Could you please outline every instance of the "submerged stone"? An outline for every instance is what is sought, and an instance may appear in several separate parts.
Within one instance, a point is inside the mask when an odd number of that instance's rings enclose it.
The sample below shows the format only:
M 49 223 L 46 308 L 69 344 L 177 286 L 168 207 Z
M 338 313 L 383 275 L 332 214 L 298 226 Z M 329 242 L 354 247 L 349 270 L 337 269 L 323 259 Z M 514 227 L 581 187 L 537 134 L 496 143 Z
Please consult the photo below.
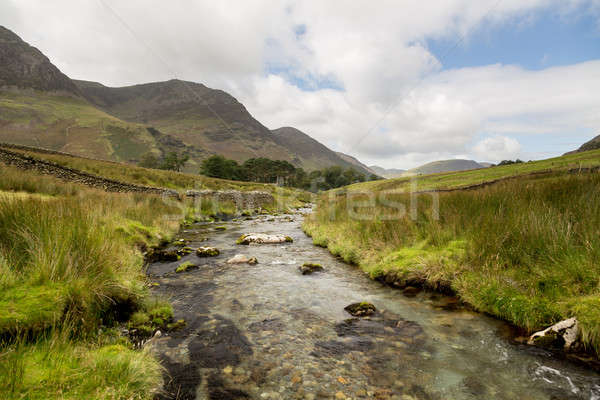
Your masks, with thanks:
M 355 303 L 348 305 L 343 309 L 353 316 L 358 317 L 368 316 L 372 315 L 376 312 L 376 308 L 373 304 L 366 302 L 358 302 L 360 303 Z
M 320 264 L 312 263 L 304 263 L 303 265 L 299 267 L 300 272 L 301 271 L 302 275 L 306 275 L 314 273 L 314 272 L 323 271 L 324 269 Z
M 235 256 L 227 260 L 228 265 L 229 264 L 240 264 L 247 263 L 251 265 L 254 265 L 258 263 L 256 257 L 249 257 L 245 255 L 241 254 L 236 254 Z

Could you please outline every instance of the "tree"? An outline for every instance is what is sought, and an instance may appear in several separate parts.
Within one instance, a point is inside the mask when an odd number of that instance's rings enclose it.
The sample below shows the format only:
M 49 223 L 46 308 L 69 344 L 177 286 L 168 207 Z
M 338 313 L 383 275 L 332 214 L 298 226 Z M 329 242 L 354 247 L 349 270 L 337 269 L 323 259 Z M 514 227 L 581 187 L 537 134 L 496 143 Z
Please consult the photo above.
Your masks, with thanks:
M 184 155 L 180 156 L 175 152 L 169 152 L 163 159 L 159 167 L 160 169 L 177 171 L 179 172 L 183 166 L 189 159 L 189 155 Z
M 155 168 L 155 169 L 159 167 L 160 162 L 157 156 L 151 152 L 147 152 L 149 153 L 144 154 L 141 159 L 138 165 L 145 168 Z

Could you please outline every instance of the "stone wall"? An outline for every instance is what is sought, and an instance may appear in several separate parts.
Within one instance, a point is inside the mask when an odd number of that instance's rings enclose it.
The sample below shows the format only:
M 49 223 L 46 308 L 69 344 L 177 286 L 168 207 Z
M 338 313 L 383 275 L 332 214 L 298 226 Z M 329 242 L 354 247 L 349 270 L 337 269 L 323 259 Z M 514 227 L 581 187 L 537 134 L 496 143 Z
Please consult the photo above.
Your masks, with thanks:
M 179 198 L 178 192 L 174 190 L 125 183 L 101 177 L 57 164 L 53 162 L 42 160 L 19 153 L 8 150 L 5 148 L 0 148 L 0 162 L 10 166 L 25 170 L 32 170 L 42 174 L 53 176 L 65 181 L 70 182 L 77 183 L 111 192 L 135 192 L 169 196 Z
M 179 193 L 175 190 L 125 183 L 105 178 L 60 165 L 53 162 L 40 159 L 9 150 L 6 148 L 34 151 L 40 153 L 57 154 L 73 156 L 69 154 L 17 145 L 10 145 L 0 144 L 0 163 L 26 170 L 31 170 L 43 174 L 53 176 L 68 182 L 76 183 L 111 192 L 135 192 L 161 195 L 181 199 Z M 275 200 L 271 193 L 260 191 L 222 191 L 204 190 L 200 191 L 188 190 L 185 197 L 197 200 L 207 199 L 216 202 L 229 202 L 235 204 L 239 210 L 250 210 L 273 204 Z
M 271 193 L 260 191 L 244 191 L 246 192 L 232 190 L 226 191 L 200 190 L 202 191 L 187 190 L 186 197 L 201 201 L 202 200 L 210 200 L 214 202 L 227 202 L 235 204 L 238 210 L 253 210 L 267 205 L 271 205 L 276 201 Z

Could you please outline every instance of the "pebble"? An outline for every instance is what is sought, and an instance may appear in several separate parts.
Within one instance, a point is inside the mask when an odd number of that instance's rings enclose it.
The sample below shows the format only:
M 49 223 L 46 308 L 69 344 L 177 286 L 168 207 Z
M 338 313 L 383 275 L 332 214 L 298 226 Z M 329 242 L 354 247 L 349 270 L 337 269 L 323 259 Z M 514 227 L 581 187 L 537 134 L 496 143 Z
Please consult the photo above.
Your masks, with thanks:
M 223 373 L 224 373 L 228 375 L 232 373 L 233 372 L 233 368 L 231 366 L 227 366 L 223 369 Z
M 346 395 L 342 392 L 338 392 L 335 394 L 335 398 L 339 400 L 343 400 L 347 399 Z

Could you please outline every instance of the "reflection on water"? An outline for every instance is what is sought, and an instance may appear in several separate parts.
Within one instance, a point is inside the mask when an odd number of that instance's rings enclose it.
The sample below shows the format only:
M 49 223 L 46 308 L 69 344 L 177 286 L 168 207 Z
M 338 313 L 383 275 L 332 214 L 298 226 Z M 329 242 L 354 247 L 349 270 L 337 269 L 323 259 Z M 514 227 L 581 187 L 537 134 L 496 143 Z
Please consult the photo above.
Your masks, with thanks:
M 363 399 L 600 399 L 600 375 L 557 359 L 545 351 L 510 343 L 498 334 L 505 328 L 504 323 L 464 310 L 448 311 L 452 303 L 442 296 L 423 293 L 411 298 L 371 280 L 354 267 L 346 265 L 321 248 L 315 247 L 300 229 L 301 218 L 290 221 L 284 216 L 229 222 L 225 231 L 215 230 L 213 224 L 200 224 L 180 234 L 191 241 L 191 246 L 216 246 L 222 251 L 219 257 L 201 259 L 192 254 L 175 263 L 154 263 L 149 268 L 149 275 L 161 285 L 155 290 L 173 299 L 177 318 L 185 318 L 188 323 L 186 329 L 159 338 L 155 344 L 172 378 L 167 383 L 164 398 L 197 399 Z M 290 235 L 295 242 L 283 244 L 239 246 L 234 243 L 241 234 L 255 232 Z M 346 305 L 358 301 L 369 301 L 377 307 L 378 313 L 367 319 L 353 318 L 343 310 Z M 259 265 L 225 264 L 227 259 L 239 253 L 257 257 Z M 325 272 L 302 276 L 297 267 L 305 262 L 319 263 L 325 267 Z M 173 274 L 176 265 L 187 260 L 200 264 L 200 268 L 183 274 Z

